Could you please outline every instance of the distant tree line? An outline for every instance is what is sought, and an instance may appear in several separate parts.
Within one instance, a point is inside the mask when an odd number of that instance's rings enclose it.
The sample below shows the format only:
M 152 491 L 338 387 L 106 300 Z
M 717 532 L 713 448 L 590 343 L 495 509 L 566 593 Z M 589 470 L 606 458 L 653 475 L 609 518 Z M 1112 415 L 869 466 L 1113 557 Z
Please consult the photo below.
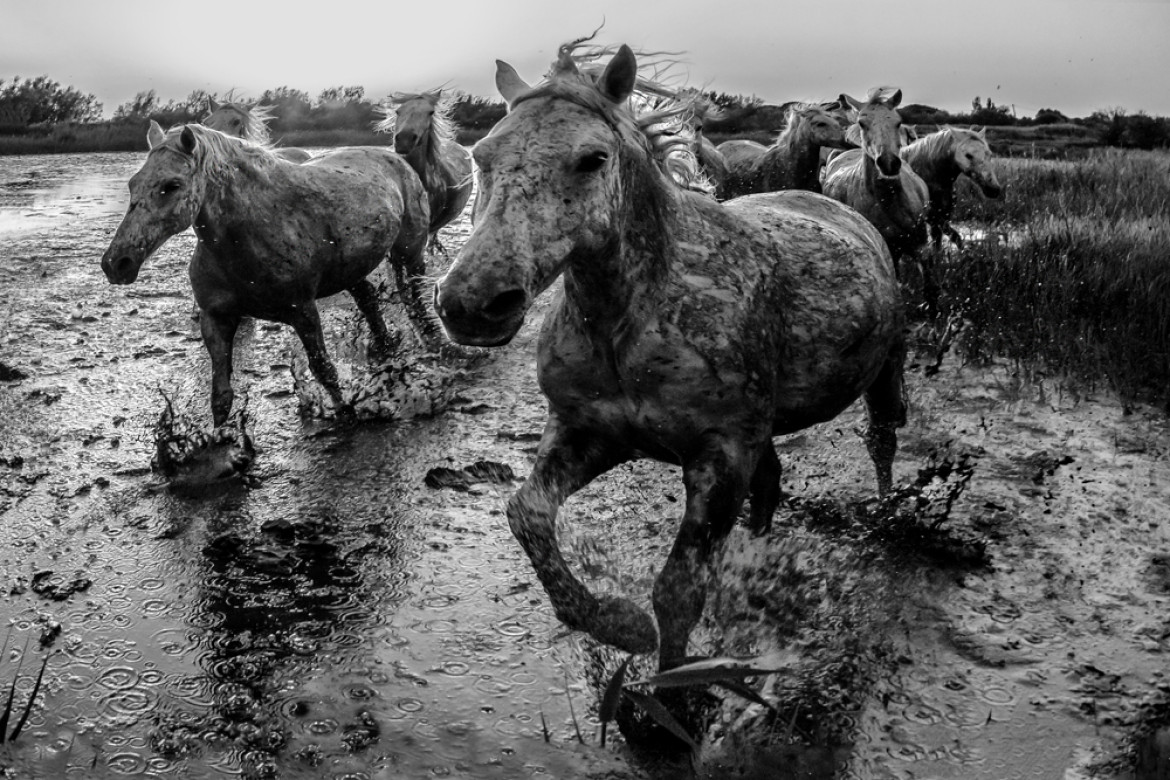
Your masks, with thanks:
M 997 127 L 1072 124 L 1092 129 L 1104 145 L 1141 148 L 1170 147 L 1170 119 L 1140 112 L 1131 114 L 1119 107 L 1102 109 L 1085 118 L 1069 118 L 1056 109 L 1042 108 L 1032 117 L 1017 117 L 1013 107 L 997 104 L 990 98 L 974 97 L 969 112 L 954 113 L 925 104 L 906 104 L 899 109 L 905 122 L 916 125 L 965 124 Z M 274 138 L 297 131 L 368 130 L 382 118 L 379 99 L 370 100 L 361 86 L 338 86 L 323 90 L 314 98 L 304 91 L 285 86 L 264 91 L 255 102 L 272 108 L 273 118 L 269 126 Z M 62 123 L 77 126 L 102 124 L 102 105 L 93 97 L 44 76 L 28 79 L 0 80 L 0 136 L 42 132 Z M 704 94 L 713 107 L 704 126 L 707 131 L 726 135 L 775 133 L 782 128 L 788 103 L 770 104 L 757 97 L 711 91 Z M 196 89 L 183 100 L 162 101 L 153 90 L 145 90 L 116 108 L 108 125 L 140 127 L 145 120 L 154 119 L 165 127 L 204 119 L 215 94 Z M 452 119 L 466 132 L 465 142 L 482 136 L 504 115 L 506 108 L 502 102 L 455 91 Z M 218 99 L 232 100 L 230 93 Z

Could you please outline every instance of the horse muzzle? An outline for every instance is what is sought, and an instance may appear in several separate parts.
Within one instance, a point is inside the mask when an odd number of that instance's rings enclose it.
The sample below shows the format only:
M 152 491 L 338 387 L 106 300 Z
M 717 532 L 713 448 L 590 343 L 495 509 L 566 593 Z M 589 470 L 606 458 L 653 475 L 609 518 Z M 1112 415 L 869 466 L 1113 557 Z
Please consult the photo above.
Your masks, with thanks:
M 887 153 L 883 153 L 877 157 L 875 161 L 879 172 L 883 176 L 892 178 L 899 176 L 902 162 L 901 158 L 897 154 Z
M 520 288 L 509 289 L 498 293 L 486 300 L 470 299 L 444 287 L 441 280 L 434 288 L 434 308 L 449 338 L 456 343 L 467 346 L 486 347 L 502 346 L 510 342 L 522 326 L 529 303 L 527 292 Z
M 136 281 L 142 263 L 126 255 L 122 255 L 114 257 L 103 257 L 101 266 L 110 284 L 130 284 Z

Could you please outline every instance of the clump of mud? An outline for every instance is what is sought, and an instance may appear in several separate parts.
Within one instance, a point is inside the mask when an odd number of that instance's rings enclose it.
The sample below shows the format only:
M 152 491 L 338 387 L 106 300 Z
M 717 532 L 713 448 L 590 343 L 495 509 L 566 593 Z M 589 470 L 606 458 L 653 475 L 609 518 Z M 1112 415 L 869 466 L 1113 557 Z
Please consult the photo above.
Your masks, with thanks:
M 155 454 L 150 462 L 152 470 L 166 479 L 173 486 L 208 484 L 233 478 L 244 473 L 252 463 L 255 453 L 253 443 L 246 429 L 248 421 L 246 397 L 241 399 L 225 424 L 209 431 L 198 425 L 187 415 L 176 412 L 172 397 L 160 392 L 164 400 L 164 407 L 153 427 Z
M 459 355 L 428 352 L 416 347 L 400 345 L 393 355 L 375 365 L 348 364 L 338 361 L 344 405 L 359 420 L 399 421 L 432 417 L 446 410 L 451 404 L 456 394 L 457 381 L 464 375 L 465 361 Z M 291 370 L 301 416 L 327 418 L 338 413 L 328 395 L 312 376 L 303 354 L 298 349 L 295 353 Z

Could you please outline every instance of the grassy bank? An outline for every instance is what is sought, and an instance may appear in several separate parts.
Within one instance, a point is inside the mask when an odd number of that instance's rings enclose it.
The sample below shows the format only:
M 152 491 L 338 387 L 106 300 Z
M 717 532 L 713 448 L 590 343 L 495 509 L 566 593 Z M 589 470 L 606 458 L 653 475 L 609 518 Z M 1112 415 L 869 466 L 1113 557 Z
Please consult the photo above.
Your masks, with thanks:
M 986 236 L 969 241 L 963 250 L 938 257 L 938 273 L 941 278 L 940 318 L 963 327 L 956 342 L 964 355 L 972 361 L 1000 355 L 1048 375 L 1067 377 L 1088 388 L 1105 381 L 1128 401 L 1147 400 L 1170 406 L 1170 219 L 1170 153 L 1107 150 L 1075 163 L 1024 159 L 1000 160 L 998 174 L 1006 189 L 1002 201 L 984 201 L 964 186 L 955 219 L 986 229 Z
M 106 122 L 90 124 L 60 124 L 47 128 L 38 128 L 22 134 L 0 134 L 0 155 L 146 151 L 146 125 L 138 122 Z M 366 145 L 384 146 L 390 143 L 390 135 L 369 130 L 340 128 L 295 130 L 274 137 L 274 142 L 281 147 L 328 147 Z M 481 130 L 460 130 L 458 137 L 459 143 L 472 144 L 487 133 Z

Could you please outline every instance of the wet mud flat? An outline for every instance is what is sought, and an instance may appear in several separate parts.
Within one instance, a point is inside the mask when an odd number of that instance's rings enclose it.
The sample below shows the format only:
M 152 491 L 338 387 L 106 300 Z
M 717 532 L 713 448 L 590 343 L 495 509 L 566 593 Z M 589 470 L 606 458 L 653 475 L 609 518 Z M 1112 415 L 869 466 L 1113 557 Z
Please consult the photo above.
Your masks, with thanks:
M 0 161 L 0 361 L 24 375 L 0 383 L 0 610 L 5 619 L 0 686 L 16 678 L 18 703 L 29 694 L 40 659 L 51 653 L 38 703 L 20 740 L 0 747 L 0 767 L 12 777 L 564 777 L 647 778 L 687 776 L 689 760 L 649 758 L 619 741 L 598 746 L 600 688 L 624 658 L 560 627 L 503 517 L 503 502 L 528 472 L 546 409 L 535 383 L 534 339 L 547 298 L 512 345 L 468 360 L 390 376 L 365 366 L 360 331 L 348 299 L 324 307 L 331 351 L 349 389 L 366 397 L 369 418 L 350 428 L 297 412 L 320 401 L 288 329 L 257 322 L 240 333 L 236 384 L 246 390 L 256 455 L 249 477 L 197 491 L 171 491 L 150 470 L 154 427 L 169 396 L 182 416 L 206 422 L 208 369 L 184 274 L 194 237 L 179 236 L 147 263 L 137 286 L 110 288 L 96 264 L 124 208 L 124 184 L 140 158 L 90 155 Z M 880 509 L 861 439 L 862 410 L 779 442 L 787 500 L 763 540 L 735 529 L 718 568 L 719 579 L 692 652 L 748 656 L 793 649 L 800 660 L 786 673 L 751 682 L 775 711 L 728 694 L 697 720 L 700 778 L 1128 778 L 1119 759 L 1167 696 L 1170 443 L 1165 416 L 1145 409 L 1126 416 L 1106 393 L 1078 396 L 1004 366 L 962 367 L 953 357 L 932 378 L 910 370 L 911 412 L 894 473 L 903 486 L 927 479 L 897 512 Z M 682 512 L 678 469 L 641 461 L 618 468 L 572 498 L 561 515 L 561 541 L 595 590 L 629 594 L 645 604 Z M 464 221 L 442 238 L 454 253 L 470 229 Z

